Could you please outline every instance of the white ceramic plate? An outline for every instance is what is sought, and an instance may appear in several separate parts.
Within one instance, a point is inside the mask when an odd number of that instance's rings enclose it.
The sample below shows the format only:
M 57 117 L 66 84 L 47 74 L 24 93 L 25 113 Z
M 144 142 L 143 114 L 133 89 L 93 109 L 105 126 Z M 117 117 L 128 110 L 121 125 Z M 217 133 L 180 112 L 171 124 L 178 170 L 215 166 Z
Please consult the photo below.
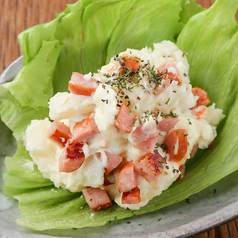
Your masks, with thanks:
M 50 230 L 41 232 L 35 231 L 15 225 L 14 220 L 21 217 L 16 201 L 9 198 L 5 198 L 0 192 L 0 237 L 3 238 L 24 238 L 30 238 L 65 237 L 102 237 L 106 238 L 113 237 L 137 237 L 150 238 L 158 237 L 162 238 L 179 237 L 187 237 L 203 231 L 235 217 L 238 215 L 238 170 L 232 174 L 199 193 L 195 194 L 185 201 L 166 207 L 155 212 L 149 213 L 123 220 L 113 222 L 110 224 L 100 227 L 78 229 L 56 230 Z M 0 84 L 12 80 L 22 67 L 22 57 L 20 57 L 7 68 L 0 77 Z M 4 166 L 4 151 L 0 150 L 0 169 L 1 177 L 6 170 Z M 1 178 L 0 183 L 1 192 L 3 186 L 3 182 Z M 8 133 L 7 129 L 0 134 Z

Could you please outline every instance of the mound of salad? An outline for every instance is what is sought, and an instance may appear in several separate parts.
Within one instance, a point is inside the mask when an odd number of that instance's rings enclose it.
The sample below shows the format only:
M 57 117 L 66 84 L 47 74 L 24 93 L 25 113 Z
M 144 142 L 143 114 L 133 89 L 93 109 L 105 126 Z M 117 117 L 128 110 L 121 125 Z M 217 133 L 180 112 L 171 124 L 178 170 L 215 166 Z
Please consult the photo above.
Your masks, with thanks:
M 153 45 L 154 50 L 147 48 L 140 50 L 127 49 L 111 58 L 110 63 L 104 66 L 96 73 L 81 74 L 74 71 L 68 85 L 70 92 L 63 92 L 55 94 L 49 101 L 50 118 L 53 122 L 48 119 L 32 121 L 26 131 L 26 148 L 43 175 L 53 181 L 55 186 L 68 189 L 72 192 L 82 191 L 88 205 L 95 211 L 112 206 L 112 199 L 120 206 L 128 209 L 138 209 L 146 204 L 154 197 L 170 186 L 175 180 L 183 177 L 185 170 L 185 162 L 193 156 L 198 148 L 205 149 L 212 144 L 216 136 L 216 127 L 223 117 L 222 110 L 216 109 L 214 104 L 208 107 L 210 100 L 206 92 L 198 87 L 191 88 L 188 73 L 189 69 L 186 54 L 170 41 L 164 41 Z
M 18 200 L 22 218 L 16 220 L 16 224 L 37 230 L 78 228 L 104 225 L 108 222 L 154 211 L 183 200 L 220 180 L 238 169 L 238 117 L 237 84 L 238 70 L 237 63 L 238 44 L 237 23 L 234 16 L 237 9 L 237 0 L 216 0 L 211 8 L 203 10 L 195 1 L 179 0 L 121 1 L 83 0 L 69 6 L 52 21 L 26 30 L 19 35 L 19 41 L 23 54 L 23 67 L 13 81 L 0 86 L 0 111 L 1 119 L 12 132 L 17 144 L 14 156 L 5 158 L 5 164 L 7 171 L 3 176 L 4 181 L 3 194 Z M 1 140 L 2 146 L 13 140 Z

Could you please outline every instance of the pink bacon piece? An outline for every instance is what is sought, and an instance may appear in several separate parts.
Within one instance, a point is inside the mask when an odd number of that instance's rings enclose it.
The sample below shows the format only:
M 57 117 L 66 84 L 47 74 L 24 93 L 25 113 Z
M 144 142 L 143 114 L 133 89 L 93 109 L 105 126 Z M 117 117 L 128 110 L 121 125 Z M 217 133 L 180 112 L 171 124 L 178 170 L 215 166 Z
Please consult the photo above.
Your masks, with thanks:
M 106 191 L 99 188 L 95 188 L 91 187 L 82 190 L 84 196 L 87 203 L 90 207 L 92 209 L 95 211 L 101 210 L 111 206 L 112 204 L 110 199 Z
M 138 178 L 136 173 L 134 169 L 134 163 L 132 162 L 127 162 L 122 168 L 118 176 L 117 181 L 117 187 L 119 192 L 128 192 L 128 191 L 133 189 L 137 187 L 138 185 Z
M 205 106 L 210 103 L 210 98 L 208 96 L 207 92 L 204 90 L 198 87 L 194 87 L 193 89 L 192 87 L 192 94 L 193 92 L 194 96 L 198 96 L 199 97 L 197 101 L 196 106 L 198 106 L 205 105 Z
M 176 129 L 178 130 L 174 130 L 167 135 L 166 136 L 164 142 L 164 149 L 170 156 L 169 160 L 173 162 L 179 162 L 183 159 L 186 154 L 188 146 L 187 135 L 188 135 L 185 129 Z M 176 153 L 175 152 L 176 145 L 178 147 Z
M 133 72 L 137 71 L 140 67 L 140 63 L 141 59 L 137 57 L 131 56 L 127 56 L 129 55 L 125 54 L 121 56 L 120 57 L 122 62 L 119 61 L 120 65 L 121 65 L 119 73 L 121 75 L 122 75 L 124 71 L 125 73 L 125 69 L 131 70 L 131 72 Z M 134 74 L 129 74 L 132 75 Z
M 161 74 L 162 79 L 161 81 L 161 85 L 158 85 L 154 91 L 155 95 L 156 96 L 161 94 L 162 93 L 171 85 L 172 81 L 177 81 L 179 86 L 183 85 L 182 84 L 182 81 L 177 75 L 170 72 L 166 73 Z
M 82 150 L 83 146 L 83 144 L 76 141 L 75 141 L 70 142 L 69 140 L 68 144 L 63 152 L 60 157 L 59 162 L 59 171 L 62 172 L 68 172 L 66 173 L 72 172 L 80 168 L 83 163 L 85 159 L 85 156 Z
M 140 191 L 141 190 L 137 187 L 127 192 L 123 192 L 122 197 L 122 204 L 137 204 L 141 202 Z
M 127 106 L 123 105 L 122 105 L 117 115 L 115 120 L 115 124 L 118 130 L 124 133 L 130 133 L 132 130 L 134 124 L 136 120 L 136 118 L 133 112 L 131 112 L 129 108 Z
M 107 157 L 107 167 L 105 169 L 105 175 L 107 175 L 113 170 L 121 163 L 123 158 L 119 155 L 115 154 L 110 154 L 109 152 L 105 152 Z
M 98 86 L 98 84 L 96 80 L 92 78 L 88 80 L 89 79 L 86 79 L 84 75 L 76 72 L 73 72 L 70 80 L 68 86 L 70 92 L 78 95 L 91 96 L 96 90 Z
M 86 142 L 90 140 L 95 134 L 99 133 L 99 131 L 95 121 L 93 117 L 91 116 L 90 116 L 85 119 L 81 121 L 76 123 L 73 128 L 72 135 L 73 133 L 73 139 L 79 142 Z
M 58 121 L 53 121 L 55 122 L 52 122 L 50 127 L 48 131 L 48 138 L 49 138 L 56 142 L 61 146 L 63 147 L 72 136 L 71 131 L 70 133 L 70 128 L 62 123 Z
M 161 131 L 163 131 L 167 132 L 173 128 L 174 128 L 174 127 L 179 120 L 178 118 L 170 116 L 166 117 L 163 117 L 161 121 L 158 123 L 157 128 L 158 129 Z
M 148 152 L 153 152 L 157 141 L 157 135 L 156 124 L 154 123 L 155 124 L 150 124 L 150 126 L 144 127 L 143 124 L 139 125 L 131 134 L 131 136 L 132 140 L 135 145 L 135 147 Z
M 150 182 L 156 179 L 163 171 L 163 169 L 166 164 L 166 160 L 157 152 L 153 153 L 150 153 L 148 154 L 135 165 L 135 171 L 138 173 L 149 182 Z
M 161 65 L 158 69 L 158 72 L 163 74 L 172 73 L 176 75 L 180 74 L 179 73 L 178 70 L 176 66 L 176 63 L 173 61 L 170 61 L 166 62 L 162 67 Z M 174 72 L 171 72 L 172 71 Z

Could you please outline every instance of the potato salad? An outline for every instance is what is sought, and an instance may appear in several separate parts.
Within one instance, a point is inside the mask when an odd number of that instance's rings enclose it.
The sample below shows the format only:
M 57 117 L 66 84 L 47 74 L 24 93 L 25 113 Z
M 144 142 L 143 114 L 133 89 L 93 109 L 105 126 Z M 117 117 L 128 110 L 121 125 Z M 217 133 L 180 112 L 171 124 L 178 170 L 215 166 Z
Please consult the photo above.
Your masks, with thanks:
M 82 191 L 88 205 L 95 211 L 111 206 L 113 201 L 123 208 L 130 209 L 139 209 L 144 206 L 154 197 L 159 195 L 170 186 L 173 182 L 186 176 L 185 164 L 188 159 L 192 158 L 198 148 L 205 149 L 211 146 L 216 136 L 216 127 L 223 117 L 222 110 L 215 108 L 206 92 L 202 89 L 191 85 L 189 79 L 189 66 L 185 54 L 175 44 L 169 41 L 154 44 L 153 49 L 147 47 L 140 50 L 129 49 L 111 58 L 109 64 L 105 65 L 95 73 L 82 74 L 78 72 L 73 72 L 68 84 L 69 92 L 59 92 L 51 98 L 49 104 L 50 111 L 49 117 L 42 120 L 33 120 L 26 130 L 25 142 L 26 148 L 44 176 L 54 182 L 56 187 L 62 187 L 73 192 Z

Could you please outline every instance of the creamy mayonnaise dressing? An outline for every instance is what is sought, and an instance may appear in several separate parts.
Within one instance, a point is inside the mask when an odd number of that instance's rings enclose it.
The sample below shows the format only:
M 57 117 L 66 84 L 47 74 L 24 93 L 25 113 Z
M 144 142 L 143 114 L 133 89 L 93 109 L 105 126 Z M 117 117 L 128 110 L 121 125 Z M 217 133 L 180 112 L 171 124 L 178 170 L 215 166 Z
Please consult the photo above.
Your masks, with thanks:
M 179 86 L 177 81 L 173 81 L 166 89 L 163 84 L 157 89 L 163 91 L 158 95 L 152 93 L 148 78 L 139 72 L 141 79 L 140 84 L 129 90 L 124 89 L 125 97 L 118 96 L 117 87 L 109 82 L 117 79 L 120 66 L 118 60 L 114 57 L 110 60 L 109 64 L 104 66 L 95 74 L 88 73 L 85 77 L 93 78 L 100 82 L 93 96 L 84 96 L 66 92 L 58 93 L 51 98 L 49 103 L 50 111 L 50 119 L 64 122 L 72 130 L 76 122 L 81 121 L 93 113 L 96 124 L 100 132 L 91 139 L 90 143 L 85 143 L 82 149 L 85 155 L 85 160 L 80 168 L 70 173 L 59 172 L 59 158 L 63 149 L 46 136 L 51 124 L 49 119 L 35 120 L 29 125 L 26 131 L 26 148 L 44 176 L 53 181 L 56 187 L 63 187 L 73 192 L 80 191 L 85 187 L 100 187 L 106 190 L 111 198 L 119 205 L 125 208 L 138 209 L 147 204 L 149 200 L 158 195 L 172 184 L 181 174 L 179 167 L 189 158 L 192 150 L 195 145 L 202 149 L 206 149 L 216 136 L 216 127 L 224 116 L 220 109 L 216 109 L 214 104 L 208 107 L 205 116 L 197 120 L 195 109 L 190 109 L 196 106 L 198 96 L 193 96 L 192 87 L 189 83 L 189 66 L 185 54 L 173 42 L 165 41 L 153 45 L 155 49 L 147 48 L 140 50 L 129 49 L 119 54 L 135 56 L 141 59 L 141 64 L 153 66 L 157 69 L 175 74 L 183 81 Z M 110 185 L 104 187 L 104 174 L 107 163 L 106 151 L 112 154 L 120 154 L 123 158 L 123 164 L 127 161 L 137 162 L 149 152 L 136 148 L 132 133 L 140 124 L 140 120 L 136 120 L 132 132 L 128 134 L 121 133 L 115 125 L 115 118 L 119 110 L 118 103 L 127 105 L 137 118 L 147 118 L 143 122 L 143 130 L 150 133 L 149 128 L 162 120 L 163 114 L 157 114 L 156 119 L 150 114 L 158 111 L 165 114 L 172 113 L 179 119 L 173 129 L 185 129 L 187 133 L 188 147 L 186 154 L 179 163 L 169 161 L 169 155 L 159 146 L 155 147 L 161 156 L 167 158 L 166 165 L 158 178 L 150 182 L 138 174 L 138 186 L 140 190 L 141 202 L 136 204 L 122 204 L 121 200 L 122 194 L 117 191 L 116 181 L 121 165 L 108 175 L 109 180 L 115 182 Z M 159 130 L 157 143 L 162 144 L 167 133 Z M 174 153 L 178 153 L 178 145 L 175 145 Z

